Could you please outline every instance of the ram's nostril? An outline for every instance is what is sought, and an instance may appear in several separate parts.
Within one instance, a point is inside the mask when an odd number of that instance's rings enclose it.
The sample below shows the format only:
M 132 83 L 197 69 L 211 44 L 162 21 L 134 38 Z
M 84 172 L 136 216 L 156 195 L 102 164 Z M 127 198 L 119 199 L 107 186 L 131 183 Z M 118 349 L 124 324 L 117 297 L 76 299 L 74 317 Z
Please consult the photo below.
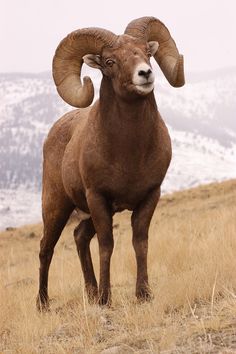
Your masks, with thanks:
M 148 78 L 152 72 L 151 69 L 146 70 L 148 71 L 140 70 L 138 73 L 139 76 L 145 76 L 143 77 Z
M 146 72 L 144 70 L 140 70 L 138 73 L 139 76 L 145 76 Z

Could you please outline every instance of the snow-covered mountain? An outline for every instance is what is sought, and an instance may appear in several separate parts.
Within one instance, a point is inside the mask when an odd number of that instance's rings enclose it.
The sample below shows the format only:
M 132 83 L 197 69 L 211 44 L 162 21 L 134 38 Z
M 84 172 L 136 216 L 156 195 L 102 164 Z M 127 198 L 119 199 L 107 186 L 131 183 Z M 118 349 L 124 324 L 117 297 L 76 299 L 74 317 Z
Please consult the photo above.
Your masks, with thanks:
M 0 188 L 6 188 L 10 189 L 22 186 L 28 188 L 39 189 L 41 184 L 41 156 L 42 144 L 51 124 L 63 111 L 65 107 L 63 102 L 56 93 L 49 75 L 44 74 L 40 75 L 6 74 L 0 76 Z
M 165 89 L 163 84 L 157 92 L 159 105 L 168 124 L 172 126 L 175 130 L 179 130 L 196 133 L 209 138 L 217 140 L 220 145 L 230 148 L 236 141 L 236 68 L 233 69 L 221 70 L 203 74 L 200 73 L 197 81 L 197 75 L 187 75 L 186 84 L 183 88 L 174 90 L 165 84 Z
M 167 191 L 174 190 L 225 179 L 236 177 L 236 68 L 225 69 L 212 72 L 186 75 L 186 85 L 180 89 L 173 89 L 164 81 L 157 83 L 156 94 L 159 109 L 169 127 L 172 139 L 173 147 L 173 157 L 171 166 L 165 182 L 163 186 Z
M 187 75 L 186 80 L 187 84 L 183 88 L 175 89 L 169 86 L 160 73 L 157 73 L 157 80 L 155 92 L 159 109 L 170 130 L 173 146 L 173 160 L 162 190 L 165 192 L 213 181 L 236 177 L 236 87 L 236 68 L 206 73 L 202 73 Z M 11 213 L 12 193 L 23 189 L 25 194 L 41 190 L 41 157 L 43 141 L 50 127 L 60 116 L 71 108 L 62 101 L 57 93 L 49 73 L 41 74 L 0 74 L 0 213 Z M 97 93 L 99 85 L 100 74 L 94 71 L 90 73 L 95 83 Z M 16 210 L 18 203 L 14 203 Z

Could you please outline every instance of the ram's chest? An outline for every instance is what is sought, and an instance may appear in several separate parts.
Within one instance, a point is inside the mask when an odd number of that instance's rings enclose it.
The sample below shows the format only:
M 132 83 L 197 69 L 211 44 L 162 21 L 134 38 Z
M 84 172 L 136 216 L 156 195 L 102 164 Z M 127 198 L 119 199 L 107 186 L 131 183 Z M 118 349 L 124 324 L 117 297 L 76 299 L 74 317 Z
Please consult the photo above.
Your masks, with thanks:
M 141 200 L 143 200 L 149 191 L 156 186 L 160 185 L 164 177 L 168 164 L 168 162 L 157 156 L 153 156 L 152 158 L 140 159 L 140 161 L 136 160 L 131 160 L 127 161 L 124 159 L 120 160 L 115 158 L 112 162 L 101 161 L 103 162 L 98 161 L 88 166 L 87 173 L 84 179 L 87 188 L 92 188 L 101 191 L 111 202 L 113 207 L 113 211 L 119 211 L 125 209 L 133 210 L 138 205 Z
M 86 143 L 80 153 L 80 164 L 79 168 L 85 190 L 90 188 L 100 192 L 107 196 L 113 205 L 114 211 L 125 209 L 133 209 L 147 194 L 153 188 L 161 185 L 170 162 L 171 148 L 167 130 L 160 125 L 158 127 L 154 125 L 153 129 L 145 129 L 145 127 L 140 127 L 134 131 L 127 131 L 110 134 L 108 140 L 105 135 L 98 135 L 96 139 L 87 137 Z
M 140 171 L 137 172 L 128 176 L 124 172 L 123 178 L 115 176 L 113 178 L 113 184 L 108 181 L 106 187 L 104 184 L 104 191 L 106 191 L 108 197 L 111 201 L 113 209 L 113 211 L 118 211 L 126 209 L 133 210 L 138 205 L 141 200 L 143 200 L 150 190 L 157 184 L 156 175 L 149 179 L 148 176 Z M 117 188 L 114 187 L 116 184 Z

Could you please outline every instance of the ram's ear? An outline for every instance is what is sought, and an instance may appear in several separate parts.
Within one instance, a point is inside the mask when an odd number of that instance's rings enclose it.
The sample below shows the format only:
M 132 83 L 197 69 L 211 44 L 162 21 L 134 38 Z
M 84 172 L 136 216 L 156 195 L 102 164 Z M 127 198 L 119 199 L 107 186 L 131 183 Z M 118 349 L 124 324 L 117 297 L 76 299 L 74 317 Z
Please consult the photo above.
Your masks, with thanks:
M 159 47 L 159 43 L 156 41 L 150 41 L 148 42 L 150 53 L 151 51 L 151 55 L 154 56 L 156 53 Z
M 84 56 L 83 57 L 84 64 L 85 63 L 89 66 L 93 68 L 96 68 L 101 69 L 101 57 L 98 55 L 90 54 L 88 54 Z

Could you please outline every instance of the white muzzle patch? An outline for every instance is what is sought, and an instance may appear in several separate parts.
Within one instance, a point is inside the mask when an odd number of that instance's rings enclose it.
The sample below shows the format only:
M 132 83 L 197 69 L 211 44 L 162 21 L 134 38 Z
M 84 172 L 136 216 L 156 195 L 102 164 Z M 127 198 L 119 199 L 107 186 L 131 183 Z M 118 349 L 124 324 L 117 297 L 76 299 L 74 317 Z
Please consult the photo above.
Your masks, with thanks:
M 151 92 L 153 90 L 154 86 L 154 80 L 155 80 L 152 68 L 146 63 L 140 63 L 135 67 L 132 81 L 138 91 L 142 94 L 147 94 Z

